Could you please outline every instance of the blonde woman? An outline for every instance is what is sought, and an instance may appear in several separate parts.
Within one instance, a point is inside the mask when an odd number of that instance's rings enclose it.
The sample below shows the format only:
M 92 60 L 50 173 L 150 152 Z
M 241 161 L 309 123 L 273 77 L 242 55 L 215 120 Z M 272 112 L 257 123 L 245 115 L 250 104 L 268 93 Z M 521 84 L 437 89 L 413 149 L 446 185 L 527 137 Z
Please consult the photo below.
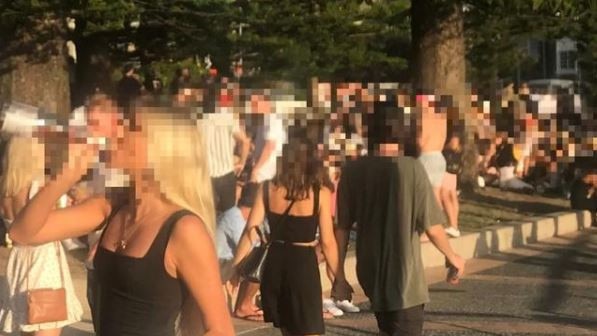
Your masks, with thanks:
M 75 294 L 64 250 L 58 239 L 47 239 L 49 240 L 27 246 L 17 241 L 10 253 L 6 271 L 6 283 L 2 284 L 2 295 L 0 299 L 0 327 L 3 332 L 10 333 L 19 333 L 38 336 L 49 336 L 60 335 L 61 329 L 65 326 L 80 321 L 83 313 L 81 305 Z M 9 214 L 17 215 L 44 183 L 44 146 L 38 143 L 37 139 L 33 137 L 13 137 L 8 144 L 8 149 L 3 161 L 4 174 L 0 183 L 0 187 L 5 200 L 9 205 L 10 210 Z M 33 324 L 28 324 L 26 294 L 28 290 L 40 288 L 66 288 L 68 320 L 53 323 Z M 4 219 L 10 222 L 14 217 Z M 54 206 L 57 202 L 53 202 L 50 207 Z
M 90 198 L 70 208 L 52 211 L 52 204 L 81 178 L 95 154 L 92 147 L 71 142 L 69 149 L 69 162 L 60 174 L 45 186 L 20 214 L 9 232 L 13 240 L 22 244 L 35 244 L 83 235 L 97 229 L 103 222 L 107 223 L 100 241 L 94 263 L 100 293 L 97 298 L 99 307 L 98 336 L 173 336 L 181 329 L 188 332 L 191 327 L 197 330 L 199 321 L 206 335 L 233 335 L 234 331 L 221 288 L 219 270 L 212 235 L 215 220 L 210 179 L 201 135 L 186 113 L 160 109 L 142 109 L 138 106 L 123 123 L 118 123 L 117 130 L 102 130 L 107 134 L 118 134 L 109 141 L 108 166 L 126 171 L 131 181 L 126 197 L 119 201 L 98 196 Z

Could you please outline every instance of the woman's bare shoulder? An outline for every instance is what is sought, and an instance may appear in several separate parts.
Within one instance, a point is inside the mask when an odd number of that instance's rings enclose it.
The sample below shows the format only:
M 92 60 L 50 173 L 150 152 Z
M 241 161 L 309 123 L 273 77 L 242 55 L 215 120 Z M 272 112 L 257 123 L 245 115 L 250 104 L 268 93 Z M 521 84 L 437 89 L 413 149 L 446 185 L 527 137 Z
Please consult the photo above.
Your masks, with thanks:
M 199 244 L 206 241 L 204 239 L 211 240 L 210 231 L 204 221 L 197 215 L 189 213 L 179 218 L 174 225 L 171 236 L 171 241 L 177 245 L 182 247 L 190 245 Z

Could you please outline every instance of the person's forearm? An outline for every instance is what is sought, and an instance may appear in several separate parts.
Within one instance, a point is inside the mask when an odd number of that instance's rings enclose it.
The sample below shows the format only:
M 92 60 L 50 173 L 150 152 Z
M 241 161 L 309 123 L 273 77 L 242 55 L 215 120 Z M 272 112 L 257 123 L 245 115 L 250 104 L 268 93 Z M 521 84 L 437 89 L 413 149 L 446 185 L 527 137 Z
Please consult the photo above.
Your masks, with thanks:
M 253 244 L 252 243 L 249 230 L 246 230 L 240 240 L 233 261 L 233 266 L 237 266 L 249 253 Z
M 322 250 L 326 260 L 326 263 L 333 276 L 334 280 L 338 277 L 342 277 L 344 276 L 343 272 L 339 272 L 340 265 L 339 260 L 339 251 L 338 246 L 335 240 L 330 242 L 322 242 Z
M 14 241 L 20 244 L 26 244 L 30 243 L 30 239 L 40 232 L 46 222 L 49 215 L 54 208 L 60 197 L 66 193 L 77 181 L 81 177 L 74 173 L 66 172 L 59 175 L 54 179 L 47 183 L 26 205 L 17 215 L 9 231 L 10 238 Z
M 251 144 L 249 140 L 248 139 L 244 139 L 241 143 L 241 149 L 239 159 L 239 164 L 243 166 L 245 165 L 250 151 Z
M 444 229 L 442 225 L 435 225 L 426 230 L 427 235 L 429 239 L 438 250 L 450 261 L 454 258 L 455 254 L 450 244 Z
M 335 228 L 335 236 L 337 244 L 338 251 L 337 255 L 338 259 L 338 266 L 336 276 L 339 277 L 345 277 L 344 267 L 347 249 L 350 231 L 339 228 Z

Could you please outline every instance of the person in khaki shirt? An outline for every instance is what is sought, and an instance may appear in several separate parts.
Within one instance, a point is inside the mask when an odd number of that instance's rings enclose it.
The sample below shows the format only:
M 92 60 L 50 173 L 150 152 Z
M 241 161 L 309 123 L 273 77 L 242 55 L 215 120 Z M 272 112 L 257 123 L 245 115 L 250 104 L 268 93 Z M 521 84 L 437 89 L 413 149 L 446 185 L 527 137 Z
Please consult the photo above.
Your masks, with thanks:
M 343 168 L 338 188 L 338 221 L 336 236 L 340 251 L 339 279 L 344 279 L 343 268 L 350 229 L 355 223 L 357 228 L 356 252 L 358 281 L 369 299 L 377 320 L 381 335 L 422 335 L 424 305 L 430 301 L 421 256 L 420 235 L 426 233 L 431 241 L 445 256 L 452 269 L 448 282 L 456 284 L 464 271 L 464 260 L 452 250 L 442 225 L 445 221 L 445 217 L 435 198 L 432 187 L 421 162 L 409 157 L 400 157 L 400 143 L 399 134 L 407 139 L 408 135 L 393 102 L 376 104 L 374 113 L 367 115 L 368 155 L 347 163 Z M 344 281 L 335 281 L 331 294 L 336 300 L 351 299 L 352 288 Z

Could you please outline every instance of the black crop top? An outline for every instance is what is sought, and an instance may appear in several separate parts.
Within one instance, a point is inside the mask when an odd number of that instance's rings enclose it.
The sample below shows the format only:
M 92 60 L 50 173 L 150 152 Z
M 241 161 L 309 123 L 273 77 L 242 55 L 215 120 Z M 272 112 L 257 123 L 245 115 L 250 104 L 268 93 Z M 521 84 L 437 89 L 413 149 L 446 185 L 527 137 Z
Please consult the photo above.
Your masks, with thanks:
M 309 216 L 298 216 L 288 215 L 287 219 L 282 221 L 283 214 L 274 213 L 269 210 L 269 182 L 264 182 L 264 204 L 268 221 L 270 228 L 272 241 L 282 241 L 288 243 L 310 243 L 316 240 L 316 235 L 319 222 L 319 188 L 313 187 L 314 195 L 313 214 Z
M 168 274 L 164 266 L 164 255 L 172 231 L 176 222 L 182 217 L 191 213 L 185 209 L 174 213 L 165 222 L 145 256 L 141 258 L 136 258 L 118 254 L 102 247 L 100 241 L 94 262 L 95 266 L 99 292 L 97 304 L 99 311 L 98 336 L 175 336 L 175 323 L 188 292 L 182 280 L 173 278 Z
M 452 174 L 456 174 L 456 175 L 460 173 L 462 168 L 462 152 L 458 152 L 451 149 L 444 149 L 442 153 L 446 161 L 446 172 Z

